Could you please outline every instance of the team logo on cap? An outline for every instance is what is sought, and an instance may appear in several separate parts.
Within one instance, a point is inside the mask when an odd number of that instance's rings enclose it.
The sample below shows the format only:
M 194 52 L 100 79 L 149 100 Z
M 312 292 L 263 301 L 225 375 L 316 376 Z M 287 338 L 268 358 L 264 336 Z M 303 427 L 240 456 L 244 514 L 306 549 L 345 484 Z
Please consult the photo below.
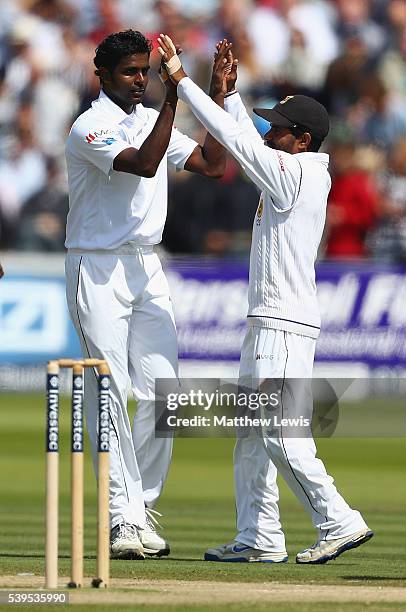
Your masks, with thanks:
M 285 104 L 286 102 L 294 97 L 293 95 L 289 96 L 286 96 L 281 102 L 280 100 L 280 104 Z

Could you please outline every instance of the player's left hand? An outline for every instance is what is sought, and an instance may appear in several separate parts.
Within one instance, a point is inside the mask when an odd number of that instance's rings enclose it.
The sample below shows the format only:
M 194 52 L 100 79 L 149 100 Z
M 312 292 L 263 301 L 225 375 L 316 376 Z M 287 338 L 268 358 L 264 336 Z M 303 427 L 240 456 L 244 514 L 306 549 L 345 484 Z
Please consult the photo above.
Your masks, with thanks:
M 232 47 L 232 43 L 225 38 L 216 45 L 216 51 L 214 58 L 212 77 L 210 87 L 210 95 L 213 97 L 220 94 L 224 95 L 228 92 L 234 90 L 237 77 L 237 68 L 238 60 L 233 58 Z
M 171 81 L 176 85 L 178 84 L 181 79 L 187 76 L 183 69 L 177 50 L 173 42 L 169 36 L 161 33 L 158 39 L 158 44 L 159 42 L 158 50 L 162 57 L 163 63 L 164 61 L 166 71 L 169 76 Z

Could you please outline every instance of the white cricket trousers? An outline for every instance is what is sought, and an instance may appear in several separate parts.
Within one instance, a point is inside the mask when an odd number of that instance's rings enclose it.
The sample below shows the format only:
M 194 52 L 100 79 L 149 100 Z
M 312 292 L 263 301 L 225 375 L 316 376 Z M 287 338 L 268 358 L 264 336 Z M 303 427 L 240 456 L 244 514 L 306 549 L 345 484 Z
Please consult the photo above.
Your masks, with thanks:
M 278 470 L 293 492 L 310 515 L 314 527 L 318 530 L 320 539 L 332 539 L 344 536 L 367 527 L 359 512 L 351 509 L 337 490 L 332 477 L 328 475 L 322 461 L 316 457 L 316 447 L 312 437 L 284 437 L 281 427 L 274 436 L 264 428 L 261 435 L 253 431 L 246 437 L 237 439 L 234 454 L 234 468 L 237 516 L 237 541 L 254 548 L 266 551 L 285 552 L 285 539 L 281 525 L 278 505 L 279 495 L 276 479 Z M 240 384 L 249 387 L 255 379 L 255 384 L 272 379 L 281 379 L 282 388 L 281 401 L 288 400 L 289 392 L 289 379 L 311 379 L 316 341 L 311 338 L 283 331 L 252 326 L 247 331 L 242 349 L 240 367 Z M 305 409 L 311 415 L 312 403 Z M 305 396 L 312 402 L 311 396 Z
M 106 359 L 111 371 L 110 517 L 112 527 L 123 521 L 143 527 L 145 523 L 145 505 L 153 506 L 160 494 L 169 469 L 173 442 L 171 438 L 155 438 L 154 392 L 156 378 L 178 378 L 177 338 L 168 284 L 159 260 L 152 247 L 124 246 L 114 251 L 68 252 L 65 265 L 68 309 L 81 343 L 83 356 Z M 87 369 L 85 375 L 85 411 L 95 470 L 97 469 L 97 424 L 98 390 L 95 370 Z M 127 392 L 130 383 L 138 405 L 132 428 L 127 411 Z

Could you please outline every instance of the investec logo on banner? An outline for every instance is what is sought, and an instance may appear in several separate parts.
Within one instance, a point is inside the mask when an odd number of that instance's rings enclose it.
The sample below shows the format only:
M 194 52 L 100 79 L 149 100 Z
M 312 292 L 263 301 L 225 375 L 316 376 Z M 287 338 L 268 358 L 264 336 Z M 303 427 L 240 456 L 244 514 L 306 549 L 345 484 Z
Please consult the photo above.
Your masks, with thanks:
M 0 352 L 5 354 L 18 353 L 59 353 L 66 344 L 67 329 L 65 312 L 66 308 L 65 292 L 63 284 L 51 281 L 31 280 L 9 280 L 4 278 L 0 295 L 0 331 L 1 341 Z

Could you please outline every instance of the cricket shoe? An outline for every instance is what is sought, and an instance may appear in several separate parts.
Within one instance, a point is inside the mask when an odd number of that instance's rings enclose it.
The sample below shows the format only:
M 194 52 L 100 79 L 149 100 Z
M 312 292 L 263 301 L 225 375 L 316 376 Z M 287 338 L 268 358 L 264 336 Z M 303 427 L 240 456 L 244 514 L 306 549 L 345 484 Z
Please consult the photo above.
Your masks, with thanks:
M 110 555 L 112 559 L 126 559 L 130 560 L 137 559 L 144 559 L 145 557 L 142 544 L 136 526 L 129 523 L 123 522 L 112 528 L 110 538 Z
M 162 514 L 152 509 L 145 507 L 146 518 L 145 527 L 141 530 L 139 532 L 144 554 L 156 557 L 166 556 L 170 554 L 170 548 L 168 543 L 157 532 L 157 527 L 162 528 L 157 519 L 157 517 L 161 517 Z
M 286 551 L 280 553 L 264 551 L 250 547 L 235 540 L 215 548 L 208 549 L 205 553 L 204 558 L 206 561 L 229 562 L 253 562 L 276 563 L 280 563 L 287 562 L 288 558 Z
M 322 564 L 335 559 L 340 555 L 350 549 L 356 548 L 370 540 L 374 534 L 370 529 L 367 528 L 337 539 L 319 541 L 311 547 L 297 554 L 295 563 Z

